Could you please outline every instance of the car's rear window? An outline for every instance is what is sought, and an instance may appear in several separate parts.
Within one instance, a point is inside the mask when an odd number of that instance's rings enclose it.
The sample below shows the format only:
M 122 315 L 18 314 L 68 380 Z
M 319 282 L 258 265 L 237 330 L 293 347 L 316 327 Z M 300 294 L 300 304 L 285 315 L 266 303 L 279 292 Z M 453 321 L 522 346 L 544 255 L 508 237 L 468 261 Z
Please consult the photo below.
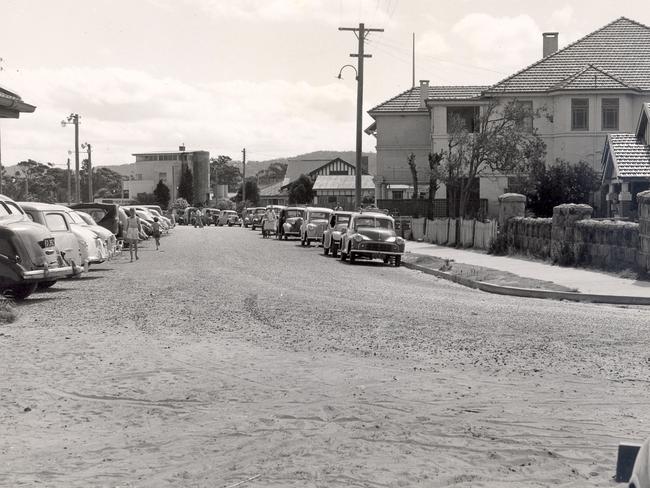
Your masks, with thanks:
M 329 215 L 325 212 L 312 212 L 310 215 L 310 220 L 327 220 L 328 216 Z

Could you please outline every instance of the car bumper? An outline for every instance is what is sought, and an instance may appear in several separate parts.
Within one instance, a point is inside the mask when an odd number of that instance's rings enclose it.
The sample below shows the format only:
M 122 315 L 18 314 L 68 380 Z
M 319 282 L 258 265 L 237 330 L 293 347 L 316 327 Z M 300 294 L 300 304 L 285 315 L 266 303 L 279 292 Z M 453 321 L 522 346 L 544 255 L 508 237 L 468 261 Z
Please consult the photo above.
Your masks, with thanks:
M 351 249 L 349 254 L 354 254 L 375 255 L 379 256 L 390 255 L 400 255 L 400 256 L 404 254 L 404 252 L 386 251 L 378 251 L 358 249 Z
M 83 271 L 82 269 L 75 266 L 61 266 L 61 267 L 33 270 L 29 271 L 25 270 L 21 272 L 22 280 L 29 282 L 34 282 L 55 280 L 79 273 Z

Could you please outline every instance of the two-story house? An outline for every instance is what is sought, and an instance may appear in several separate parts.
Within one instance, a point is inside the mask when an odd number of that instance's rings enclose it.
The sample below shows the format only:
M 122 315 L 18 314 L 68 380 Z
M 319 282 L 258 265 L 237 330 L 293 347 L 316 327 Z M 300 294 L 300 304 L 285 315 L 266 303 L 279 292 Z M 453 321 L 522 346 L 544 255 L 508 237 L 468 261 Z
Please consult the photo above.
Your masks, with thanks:
M 544 115 L 529 121 L 547 145 L 547 164 L 563 159 L 574 163 L 585 161 L 597 171 L 601 171 L 602 148 L 607 134 L 614 132 L 633 132 L 637 124 L 638 106 L 650 100 L 650 28 L 632 20 L 622 17 L 557 51 L 558 33 L 543 33 L 543 59 L 491 86 L 430 86 L 427 80 L 368 111 L 376 122 L 366 130 L 377 137 L 377 165 L 376 194 L 378 199 L 391 199 L 391 185 L 409 185 L 412 180 L 407 161 L 408 154 L 415 153 L 420 191 L 426 193 L 428 180 L 428 153 L 446 149 L 448 140 L 448 121 L 457 115 L 465 119 L 469 128 L 484 108 L 495 100 L 499 104 L 515 100 L 536 110 L 541 109 Z M 496 215 L 498 195 L 509 189 L 508 175 L 486 175 L 480 179 L 480 198 L 486 202 L 488 214 Z M 437 197 L 444 198 L 444 186 L 438 190 Z

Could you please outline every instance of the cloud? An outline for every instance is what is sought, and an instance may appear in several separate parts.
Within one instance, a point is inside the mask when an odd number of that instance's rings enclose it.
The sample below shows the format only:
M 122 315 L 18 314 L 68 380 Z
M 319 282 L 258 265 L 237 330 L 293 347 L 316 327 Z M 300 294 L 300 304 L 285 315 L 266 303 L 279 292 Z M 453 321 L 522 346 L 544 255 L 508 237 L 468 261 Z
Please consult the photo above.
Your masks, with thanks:
M 433 56 L 437 56 L 444 55 L 451 52 L 451 48 L 443 36 L 437 31 L 428 31 L 416 39 L 416 47 L 418 52 L 422 51 Z
M 565 7 L 556 10 L 552 12 L 550 18 L 552 23 L 558 26 L 551 28 L 556 29 L 560 26 L 566 26 L 570 25 L 573 19 L 574 10 L 571 5 L 566 5 Z
M 324 140 L 333 147 L 350 147 L 353 143 L 355 96 L 354 85 L 335 82 L 316 86 L 305 82 L 235 80 L 226 82 L 191 83 L 172 78 L 159 78 L 142 71 L 117 68 L 67 68 L 58 70 L 41 69 L 14 74 L 7 84 L 17 88 L 24 100 L 37 106 L 36 113 L 23 115 L 19 120 L 3 122 L 3 161 L 8 165 L 27 158 L 43 161 L 63 162 L 73 147 L 73 132 L 71 127 L 62 128 L 59 122 L 71 112 L 80 113 L 80 139 L 93 143 L 95 164 L 113 164 L 133 161 L 130 153 L 153 150 L 172 150 L 182 142 L 192 149 L 205 149 L 216 154 L 230 154 L 236 158 L 241 147 L 250 147 L 252 159 L 290 155 L 322 148 Z
M 488 67 L 493 66 L 499 66 L 501 70 L 512 71 L 518 70 L 541 56 L 541 30 L 533 19 L 527 15 L 520 15 L 512 17 L 497 17 L 482 13 L 473 13 L 464 17 L 452 27 L 451 32 L 454 39 L 454 45 L 461 47 L 460 52 L 466 54 L 470 63 Z
M 369 17 L 375 25 L 385 26 L 391 18 L 397 6 L 389 2 L 385 4 L 377 0 L 359 0 L 354 2 L 343 0 L 337 2 L 330 0 L 239 0 L 235 1 L 213 0 L 180 0 L 190 7 L 198 8 L 216 18 L 223 20 L 241 20 L 257 22 L 314 22 L 334 25 L 352 21 L 357 22 L 363 21 L 363 17 Z M 148 0 L 152 5 L 166 10 L 170 10 L 179 3 L 179 0 Z

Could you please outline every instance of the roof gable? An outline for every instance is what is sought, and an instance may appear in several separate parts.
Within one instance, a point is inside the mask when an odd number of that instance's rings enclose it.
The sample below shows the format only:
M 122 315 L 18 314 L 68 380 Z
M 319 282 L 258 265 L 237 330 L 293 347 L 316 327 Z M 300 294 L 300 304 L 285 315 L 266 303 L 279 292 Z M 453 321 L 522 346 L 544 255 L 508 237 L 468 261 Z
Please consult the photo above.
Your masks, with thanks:
M 636 88 L 627 84 L 621 80 L 592 64 L 590 64 L 550 88 L 550 90 L 581 90 L 604 89 L 632 89 Z
M 602 74 L 607 74 L 611 80 L 606 83 L 611 83 L 616 80 L 626 87 L 635 87 L 642 90 L 650 90 L 650 27 L 622 17 L 614 21 L 514 74 L 489 88 L 487 93 L 512 92 L 543 92 L 555 87 L 590 65 Z M 588 75 L 584 75 L 584 82 L 588 81 Z M 608 77 L 603 77 L 603 82 Z
M 650 103 L 643 103 L 642 108 L 637 126 L 635 133 L 636 137 L 643 140 L 647 134 L 648 125 L 650 121 Z M 647 140 L 643 141 L 647 144 L 650 144 L 650 135 Z
M 609 155 L 604 162 L 603 174 L 611 178 L 646 178 L 650 177 L 650 146 L 637 138 L 635 134 L 623 133 L 613 133 L 608 135 L 606 142 L 606 148 L 603 155 Z M 614 167 L 607 167 L 610 163 Z

